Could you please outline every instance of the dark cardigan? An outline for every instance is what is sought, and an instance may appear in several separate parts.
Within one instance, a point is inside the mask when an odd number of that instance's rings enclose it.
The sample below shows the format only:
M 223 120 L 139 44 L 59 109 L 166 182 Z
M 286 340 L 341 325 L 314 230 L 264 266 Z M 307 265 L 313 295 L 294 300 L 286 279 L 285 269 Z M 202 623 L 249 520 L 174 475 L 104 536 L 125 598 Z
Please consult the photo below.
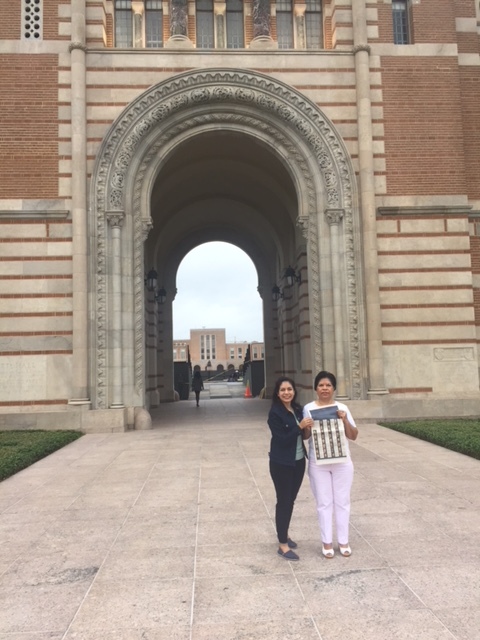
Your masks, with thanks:
M 302 431 L 299 427 L 292 412 L 288 411 L 283 404 L 273 404 L 268 415 L 268 425 L 272 434 L 269 457 L 271 461 L 280 464 L 290 466 L 295 466 L 295 462 L 298 437 L 302 435 Z M 303 419 L 302 408 L 293 408 L 299 422 Z

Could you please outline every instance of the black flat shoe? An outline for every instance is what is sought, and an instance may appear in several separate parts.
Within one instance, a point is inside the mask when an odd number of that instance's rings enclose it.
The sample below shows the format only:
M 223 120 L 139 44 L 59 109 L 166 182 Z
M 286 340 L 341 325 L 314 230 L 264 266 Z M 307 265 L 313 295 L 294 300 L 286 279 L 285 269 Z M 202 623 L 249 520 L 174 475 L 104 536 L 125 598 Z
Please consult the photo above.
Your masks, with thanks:
M 278 554 L 279 555 L 288 560 L 297 561 L 299 560 L 299 556 L 294 552 L 291 550 L 284 552 L 279 548 L 277 552 Z
M 287 543 L 290 549 L 296 549 L 298 547 L 297 543 L 292 540 L 289 537 L 287 540 Z

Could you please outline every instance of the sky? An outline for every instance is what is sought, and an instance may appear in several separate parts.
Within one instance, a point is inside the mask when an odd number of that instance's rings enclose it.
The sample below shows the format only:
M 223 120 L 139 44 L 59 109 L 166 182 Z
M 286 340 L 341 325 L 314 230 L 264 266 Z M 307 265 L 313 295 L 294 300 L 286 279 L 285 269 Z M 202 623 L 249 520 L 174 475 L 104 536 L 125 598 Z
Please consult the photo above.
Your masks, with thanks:
M 209 242 L 196 248 L 186 255 L 179 267 L 177 275 L 177 292 L 173 305 L 173 338 L 177 340 L 190 338 L 190 329 L 213 328 L 225 328 L 227 342 L 250 342 L 254 341 L 263 342 L 263 326 L 262 301 L 257 290 L 258 276 L 252 261 L 242 250 L 230 244 L 222 242 Z

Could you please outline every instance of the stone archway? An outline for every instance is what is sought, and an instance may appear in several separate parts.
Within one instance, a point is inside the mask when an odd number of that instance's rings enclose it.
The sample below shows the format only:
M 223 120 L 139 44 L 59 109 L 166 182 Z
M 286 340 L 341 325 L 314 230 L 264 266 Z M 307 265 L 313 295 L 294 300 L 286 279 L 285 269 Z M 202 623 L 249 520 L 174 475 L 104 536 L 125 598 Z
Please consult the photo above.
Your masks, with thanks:
M 348 344 L 348 365 L 351 398 L 361 398 L 363 393 L 363 309 L 358 240 L 359 228 L 355 180 L 350 160 L 340 136 L 318 107 L 289 86 L 258 73 L 243 70 L 209 69 L 184 73 L 151 88 L 128 106 L 112 126 L 101 147 L 92 179 L 91 236 L 92 273 L 94 277 L 92 299 L 93 322 L 91 333 L 92 355 L 91 359 L 92 399 L 95 408 L 144 405 L 144 244 L 152 225 L 149 207 L 149 197 L 155 180 L 168 156 L 189 137 L 213 129 L 234 131 L 254 138 L 266 146 L 287 168 L 297 193 L 298 211 L 296 223 L 301 229 L 307 245 L 308 259 L 310 318 L 314 368 L 318 369 L 323 363 L 322 325 L 325 318 L 325 310 L 321 300 L 322 280 L 320 256 L 333 251 L 329 237 L 329 225 L 341 226 L 340 240 L 345 272 L 341 304 Z M 132 299 L 132 313 L 128 319 L 118 313 L 123 295 Z M 122 258 L 127 258 L 131 268 L 127 271 Z M 125 353 L 131 354 L 127 363 L 122 359 Z

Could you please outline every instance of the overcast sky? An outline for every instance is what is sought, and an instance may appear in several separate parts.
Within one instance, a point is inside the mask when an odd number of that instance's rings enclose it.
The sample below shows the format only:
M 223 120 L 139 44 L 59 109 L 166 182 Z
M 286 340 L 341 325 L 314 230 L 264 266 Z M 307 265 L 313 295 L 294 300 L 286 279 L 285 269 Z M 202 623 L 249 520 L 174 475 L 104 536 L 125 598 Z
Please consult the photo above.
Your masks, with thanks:
M 262 302 L 257 290 L 258 278 L 256 270 L 251 260 L 243 251 L 232 245 L 221 242 L 211 242 L 200 246 L 190 252 L 181 262 L 177 276 L 177 293 L 173 305 L 173 332 L 175 340 L 190 339 L 190 329 L 209 328 L 225 328 L 227 342 L 257 341 L 263 342 Z

